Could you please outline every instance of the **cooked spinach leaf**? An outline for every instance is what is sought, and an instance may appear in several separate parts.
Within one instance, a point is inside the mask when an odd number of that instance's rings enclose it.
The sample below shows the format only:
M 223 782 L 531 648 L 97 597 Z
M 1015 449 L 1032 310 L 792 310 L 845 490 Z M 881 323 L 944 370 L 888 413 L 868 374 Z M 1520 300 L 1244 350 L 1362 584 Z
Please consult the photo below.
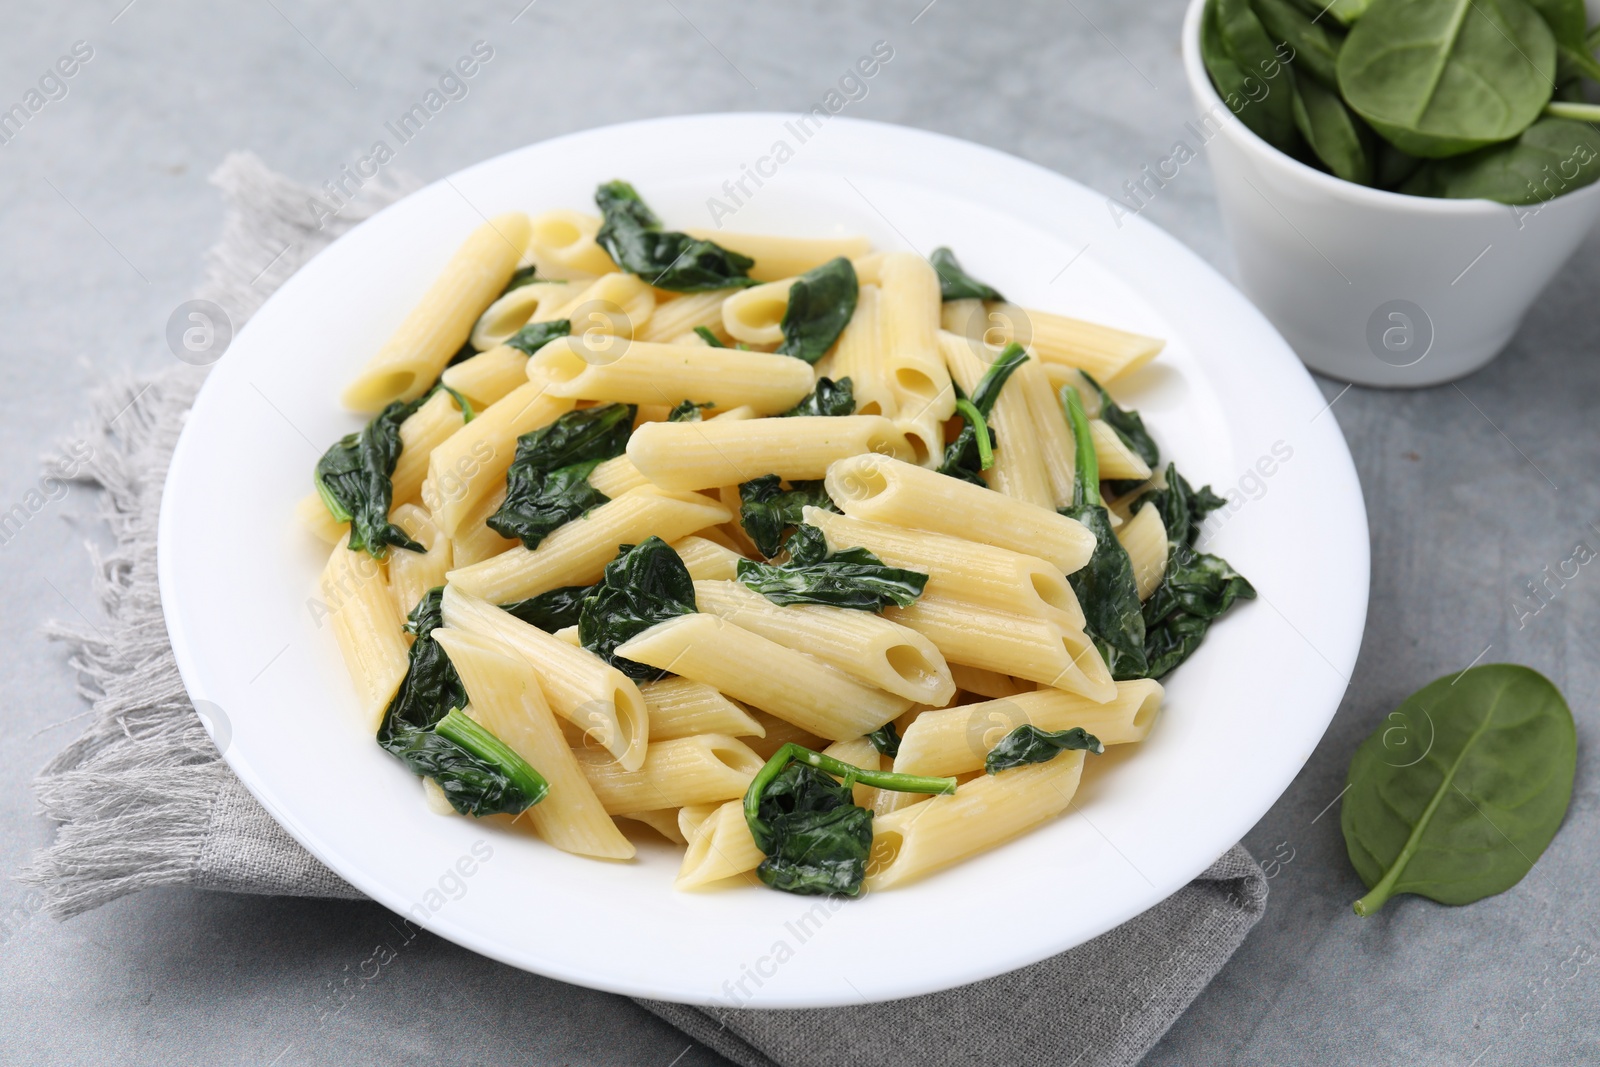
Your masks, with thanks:
M 703 419 L 703 410 L 715 407 L 713 402 L 698 403 L 690 400 L 683 400 L 670 411 L 667 421 L 676 423 L 681 422 L 697 422 Z
M 786 531 L 802 522 L 805 506 L 819 507 L 835 512 L 839 510 L 828 495 L 821 480 L 794 482 L 788 490 L 782 489 L 780 476 L 773 474 L 742 483 L 739 488 L 741 500 L 740 523 L 757 548 L 768 558 L 777 555 L 781 548 Z
M 1063 385 L 1060 394 L 1075 441 L 1074 503 L 1057 509 L 1060 513 L 1081 522 L 1096 538 L 1096 546 L 1087 564 L 1067 577 L 1086 615 L 1086 629 L 1116 681 L 1146 677 L 1145 626 L 1131 560 L 1113 531 L 1099 492 L 1098 463 L 1086 414 L 1075 389 Z
M 425 547 L 411 540 L 404 530 L 388 520 L 393 490 L 391 477 L 402 450 L 399 427 L 431 395 L 431 391 L 409 402 L 391 402 L 360 431 L 347 435 L 325 452 L 314 468 L 314 483 L 324 504 L 337 521 L 350 523 L 349 550 L 364 551 L 377 560 L 386 558 L 390 545 L 421 553 Z
M 730 347 L 720 340 L 712 330 L 708 327 L 702 325 L 694 327 L 694 332 L 704 340 L 709 347 L 724 348 Z M 733 347 L 739 350 L 750 351 L 750 346 L 740 341 Z
M 820 377 L 813 391 L 794 407 L 781 413 L 779 417 L 800 416 L 847 416 L 855 411 L 852 380 L 848 377 L 835 381 L 826 377 Z
M 926 573 L 890 567 L 865 548 L 853 548 L 829 553 L 823 531 L 802 523 L 785 544 L 790 559 L 782 563 L 768 563 L 739 559 L 736 569 L 737 580 L 778 605 L 821 604 L 874 612 L 891 605 L 910 606 L 922 593 L 929 577 Z
M 774 351 L 778 354 L 791 355 L 813 365 L 819 361 L 849 322 L 857 305 L 859 290 L 857 276 L 848 258 L 838 257 L 799 276 L 790 287 L 787 306 L 781 324 L 784 339 Z
M 610 404 L 569 412 L 548 425 L 519 437 L 515 456 L 507 474 L 507 495 L 501 507 L 487 520 L 487 525 L 501 536 L 518 539 L 528 549 L 536 548 L 549 533 L 609 499 L 589 483 L 588 477 L 599 463 L 622 454 L 630 435 L 635 409 L 628 405 Z
M 667 672 L 615 655 L 616 647 L 659 623 L 697 610 L 692 577 L 676 552 L 662 538 L 653 535 L 637 545 L 621 545 L 618 556 L 604 568 L 604 576 L 583 603 L 578 624 L 581 645 L 636 680 L 651 680 L 665 676 Z
M 857 782 L 880 789 L 946 795 L 956 792 L 955 778 L 933 778 L 862 769 L 789 742 L 780 748 L 754 777 L 744 797 L 744 813 L 755 844 L 768 857 L 757 867 L 757 876 L 770 887 L 798 894 L 859 895 L 871 849 L 873 813 L 852 803 L 852 787 Z
M 928 258 L 939 277 L 942 301 L 965 299 L 976 299 L 1002 302 L 1005 298 L 993 287 L 974 278 L 962 268 L 952 250 L 947 247 L 938 247 Z
M 1403 701 L 1358 748 L 1350 764 L 1340 823 L 1351 862 L 1370 892 L 1353 904 L 1357 915 L 1372 915 L 1394 894 L 1411 892 L 1445 904 L 1462 905 L 1505 891 L 1522 879 L 1554 837 L 1570 804 L 1576 765 L 1577 739 L 1572 715 L 1560 692 L 1548 679 L 1526 667 L 1496 663 L 1441 677 Z
M 1169 555 L 1162 583 L 1144 604 L 1145 646 L 1148 677 L 1160 679 L 1187 659 L 1201 643 L 1210 625 L 1238 601 L 1254 599 L 1257 595 L 1252 585 L 1218 556 L 1196 552 L 1187 546 L 1169 545 Z
M 985 756 L 985 770 L 991 776 L 1007 769 L 1028 764 L 1047 762 L 1064 750 L 1083 750 L 1099 754 L 1104 752 L 1104 746 L 1098 738 L 1079 727 L 1058 731 L 1045 731 L 1031 724 L 1022 724 L 1006 734 Z
M 1165 489 L 1153 489 L 1139 497 L 1137 504 L 1150 503 L 1158 508 L 1170 544 L 1191 546 L 1195 543 L 1204 520 L 1211 512 L 1227 503 L 1207 486 L 1195 490 L 1177 470 L 1175 464 L 1169 464 L 1164 475 Z
M 571 327 L 570 319 L 556 319 L 525 325 L 505 341 L 506 345 L 517 349 L 531 356 L 544 346 L 556 338 L 570 335 Z
M 541 280 L 537 276 L 536 266 L 530 265 L 515 270 L 511 276 L 501 294 L 502 296 L 514 290 Z
M 892 759 L 898 755 L 901 742 L 901 738 L 893 721 L 878 729 L 865 735 L 879 753 Z
M 1120 407 L 1103 387 L 1087 373 L 1080 371 L 1080 375 L 1097 394 L 1100 419 L 1108 425 L 1125 445 L 1154 470 L 1159 461 L 1159 448 L 1144 426 L 1142 418 L 1137 412 Z M 1106 483 L 1113 497 L 1129 491 L 1143 482 L 1132 480 L 1117 480 Z
M 502 609 L 524 622 L 550 633 L 577 624 L 584 599 L 593 594 L 593 586 L 567 586 L 551 590 L 526 599 L 508 604 L 500 605 Z
M 662 230 L 660 221 L 628 183 L 618 180 L 598 186 L 595 198 L 604 219 L 595 239 L 621 269 L 639 276 L 655 287 L 684 293 L 758 285 L 747 273 L 754 260 L 705 240 L 696 239 L 682 233 Z
M 958 388 L 958 404 L 964 400 L 980 416 L 975 419 L 969 411 L 964 417 L 964 426 L 954 441 L 947 445 L 944 457 L 938 469 L 940 473 L 982 486 L 987 485 L 979 472 L 988 466 L 984 463 L 978 435 L 981 430 L 987 436 L 990 449 L 997 446 L 995 436 L 986 421 L 1011 375 L 1030 358 L 1020 344 L 1010 343 L 996 357 L 977 384 L 971 398 L 962 397 Z
M 464 815 L 517 814 L 544 798 L 549 786 L 538 772 L 494 735 L 462 713 L 467 697 L 458 673 L 431 634 L 442 622 L 442 587 L 427 592 L 408 617 L 407 630 L 417 636 L 409 652 L 408 672 L 385 712 L 377 734 L 378 744 L 405 763 L 415 774 L 434 779 L 456 811 Z

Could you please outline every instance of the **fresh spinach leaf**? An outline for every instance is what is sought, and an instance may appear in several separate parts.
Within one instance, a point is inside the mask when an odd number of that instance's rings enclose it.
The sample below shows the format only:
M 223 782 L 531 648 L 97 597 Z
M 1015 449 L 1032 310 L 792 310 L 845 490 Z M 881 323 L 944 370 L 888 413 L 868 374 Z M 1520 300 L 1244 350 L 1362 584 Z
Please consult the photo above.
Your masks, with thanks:
M 1290 52 L 1294 69 L 1315 79 L 1322 86 L 1332 90 L 1337 88 L 1336 60 L 1344 34 L 1307 15 L 1288 0 L 1251 0 L 1252 7 L 1271 40 L 1280 45 L 1286 44 Z
M 1556 75 L 1556 38 L 1538 12 L 1524 0 L 1375 0 L 1351 31 L 1338 55 L 1338 85 L 1345 103 L 1389 141 L 1414 156 L 1437 158 L 1457 155 L 1515 137 L 1535 121 L 1551 97 Z
M 985 760 L 986 773 L 993 775 L 1007 769 L 1023 765 L 1047 762 L 1063 751 L 1082 750 L 1099 754 L 1104 752 L 1104 746 L 1098 738 L 1079 727 L 1058 731 L 1045 731 L 1031 724 L 1022 724 L 1006 734 L 987 754 Z
M 511 276 L 501 294 L 502 296 L 514 290 L 534 283 L 541 280 L 537 276 L 536 266 L 530 265 L 515 270 Z
M 636 680 L 655 680 L 668 672 L 615 655 L 616 647 L 659 623 L 697 611 L 692 577 L 676 552 L 660 537 L 652 536 L 637 545 L 621 545 L 618 556 L 604 568 L 604 576 L 583 603 L 578 624 L 581 645 Z
M 1350 764 L 1340 823 L 1352 864 L 1370 892 L 1353 904 L 1357 915 L 1372 915 L 1394 894 L 1414 893 L 1445 904 L 1464 905 L 1507 890 L 1525 876 L 1559 829 L 1570 802 L 1575 774 L 1577 743 L 1573 717 L 1560 692 L 1548 679 L 1526 667 L 1496 663 L 1441 677 L 1408 698 L 1359 746 Z
M 751 781 L 743 801 L 746 821 L 756 845 L 768 857 L 757 867 L 757 876 L 766 885 L 787 892 L 810 895 L 827 894 L 858 896 L 865 875 L 872 842 L 872 811 L 854 805 L 851 793 L 855 782 L 881 789 L 947 795 L 956 792 L 955 778 L 933 778 L 862 769 L 789 742 L 778 749 Z
M 799 276 L 790 287 L 787 306 L 781 324 L 784 339 L 774 351 L 778 354 L 789 355 L 815 365 L 837 339 L 853 315 L 858 301 L 859 287 L 855 271 L 848 258 L 838 257 Z
M 755 260 L 705 240 L 696 239 L 682 233 L 662 230 L 660 222 L 628 182 L 614 181 L 599 186 L 595 197 L 604 219 L 595 239 L 621 269 L 645 279 L 651 286 L 672 291 L 692 292 L 759 285 L 747 275 Z
M 879 753 L 892 759 L 898 756 L 901 742 L 901 738 L 893 720 L 879 729 L 865 735 Z
M 524 622 L 550 633 L 577 624 L 584 599 L 594 593 L 594 586 L 567 586 L 551 590 L 523 600 L 499 606 L 504 610 Z
M 350 522 L 349 550 L 366 552 L 375 559 L 384 560 L 390 546 L 423 553 L 425 547 L 411 540 L 402 528 L 388 521 L 393 489 L 391 477 L 402 450 L 399 427 L 431 395 L 431 391 L 409 402 L 391 402 L 359 432 L 347 435 L 325 452 L 314 468 L 314 482 L 323 503 L 338 522 Z
M 1373 139 L 1368 126 L 1345 106 L 1336 89 L 1330 89 L 1315 78 L 1295 78 L 1294 117 L 1298 128 L 1318 160 L 1335 176 L 1357 184 L 1370 185 L 1373 181 Z
M 1513 205 L 1536 204 L 1600 179 L 1600 135 L 1590 124 L 1558 118 L 1543 117 L 1514 139 L 1450 159 L 1428 161 L 1400 186 L 1401 193 L 1448 198 L 1482 198 Z M 1566 176 L 1569 168 L 1575 170 L 1571 177 Z
M 698 403 L 690 400 L 683 400 L 670 411 L 667 421 L 675 423 L 682 422 L 698 422 L 703 420 L 703 410 L 715 407 L 713 402 Z
M 1230 110 L 1255 132 L 1253 115 L 1250 121 L 1244 118 L 1250 104 L 1250 85 L 1255 76 L 1254 71 L 1246 71 L 1229 53 L 1219 25 L 1217 0 L 1209 0 L 1202 14 L 1200 34 L 1200 49 L 1202 61 L 1219 96 Z
M 922 594 L 929 576 L 923 572 L 889 567 L 865 548 L 853 548 L 829 553 L 822 530 L 802 523 L 785 545 L 790 558 L 784 563 L 766 563 L 739 559 L 736 569 L 737 580 L 777 604 L 822 604 L 873 612 L 893 604 L 907 607 Z
M 964 424 L 956 439 L 948 444 L 937 472 L 982 486 L 987 485 L 979 472 L 987 467 L 983 462 L 978 434 L 982 429 L 991 450 L 999 444 L 986 421 L 1011 375 L 1029 358 L 1022 346 L 1013 342 L 1005 347 L 990 365 L 976 386 L 970 399 L 958 394 L 959 400 L 967 401 L 979 417 L 973 419 L 970 412 L 964 416 Z
M 828 495 L 821 480 L 794 482 L 788 490 L 782 489 L 780 476 L 771 474 L 743 483 L 739 487 L 741 501 L 740 522 L 748 536 L 765 557 L 771 558 L 779 553 L 787 530 L 802 523 L 804 507 L 813 506 L 835 512 L 839 510 Z
M 993 287 L 972 277 L 961 266 L 951 249 L 947 247 L 939 247 L 928 258 L 939 277 L 942 301 L 965 299 L 975 299 L 991 301 L 1003 301 L 1004 297 Z
M 536 548 L 549 533 L 610 499 L 589 484 L 588 477 L 599 463 L 624 453 L 636 410 L 628 405 L 608 404 L 569 412 L 548 425 L 520 437 L 507 477 L 507 495 L 501 507 L 487 520 L 487 525 L 501 536 L 518 539 L 528 549 Z
M 1063 385 L 1060 394 L 1075 441 L 1074 503 L 1058 508 L 1058 512 L 1082 523 L 1096 537 L 1096 546 L 1087 564 L 1067 577 L 1085 613 L 1086 629 L 1116 681 L 1146 677 L 1145 627 L 1131 560 L 1113 531 L 1099 492 L 1098 463 L 1086 414 L 1075 389 Z
M 1214 0 L 1217 26 L 1223 45 L 1241 73 L 1248 103 L 1236 111 L 1237 117 L 1265 141 L 1287 154 L 1294 155 L 1298 146 L 1298 133 L 1293 123 L 1291 92 L 1285 64 L 1251 5 L 1251 0 Z M 1255 94 L 1247 92 L 1251 78 L 1265 82 L 1265 93 Z
M 415 774 L 434 779 L 456 811 L 464 815 L 517 814 L 542 800 L 548 791 L 547 783 L 526 761 L 459 710 L 467 701 L 465 689 L 453 665 L 431 634 L 442 622 L 442 587 L 427 592 L 408 617 L 407 629 L 417 637 L 409 652 L 408 670 L 378 729 L 377 743 L 406 764 Z
M 780 413 L 780 417 L 803 416 L 847 416 L 855 411 L 852 380 L 848 377 L 836 381 L 821 376 L 812 392 L 792 408 Z
M 517 349 L 531 356 L 544 346 L 556 338 L 570 335 L 571 327 L 570 319 L 556 319 L 525 325 L 505 341 L 506 345 Z

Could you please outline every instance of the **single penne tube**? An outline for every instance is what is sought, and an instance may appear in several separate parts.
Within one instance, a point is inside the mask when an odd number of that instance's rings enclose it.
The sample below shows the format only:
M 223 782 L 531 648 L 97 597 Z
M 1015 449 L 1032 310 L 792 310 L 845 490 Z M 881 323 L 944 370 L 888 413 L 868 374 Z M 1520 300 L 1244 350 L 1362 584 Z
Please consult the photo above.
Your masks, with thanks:
M 769 282 L 795 277 L 840 256 L 853 260 L 868 253 L 872 245 L 865 236 L 823 237 L 792 237 L 773 235 L 740 233 L 711 229 L 687 229 L 690 236 L 715 242 L 722 247 L 754 259 L 749 275 L 758 281 Z
M 736 738 L 713 734 L 688 737 L 650 743 L 641 767 L 627 771 L 606 753 L 590 750 L 578 750 L 574 753 L 590 785 L 608 812 L 615 814 L 729 800 L 743 795 L 764 761 Z
M 831 376 L 835 381 L 851 378 L 856 405 L 855 415 L 882 415 L 892 419 L 898 414 L 898 408 L 889 380 L 891 376 L 885 359 L 879 319 L 879 288 L 873 284 L 862 284 L 859 288 L 857 305 L 848 324 L 842 332 L 836 345 Z
M 417 304 L 344 392 L 343 403 L 356 411 L 376 412 L 392 401 L 413 399 L 432 385 L 451 357 L 462 347 L 478 317 L 506 285 L 521 256 L 530 232 L 528 217 L 518 211 L 497 216 L 476 229 L 458 249 Z
M 731 697 L 789 721 L 822 738 L 842 740 L 864 735 L 904 712 L 911 702 L 866 685 L 820 660 L 760 636 L 713 615 L 698 613 L 660 623 L 619 646 L 615 654 L 707 684 Z
M 677 553 L 694 580 L 731 580 L 735 578 L 738 561 L 747 557 L 702 535 L 692 535 L 672 543 L 672 547 Z
M 904 732 L 894 766 L 896 772 L 933 776 L 958 775 L 983 768 L 986 755 L 1005 736 L 1022 725 L 1032 725 L 1044 731 L 1058 731 L 1081 727 L 1105 745 L 1140 742 L 1147 737 L 1162 704 L 1163 688 L 1152 679 L 1116 682 L 1116 696 L 1104 703 L 1095 703 L 1084 696 L 1056 689 L 1041 689 L 989 701 L 923 712 Z
M 777 345 L 785 339 L 780 325 L 787 311 L 789 290 L 797 279 L 791 276 L 785 279 L 737 291 L 729 295 L 721 305 L 722 324 L 725 332 L 734 339 L 752 345 Z
M 864 770 L 881 771 L 881 755 L 868 738 L 860 737 L 836 742 L 824 749 L 823 754 Z M 857 783 L 852 786 L 852 800 L 858 806 L 871 809 L 875 807 L 875 800 L 880 791 L 875 788 Z
M 314 491 L 297 501 L 295 507 L 296 518 L 305 529 L 321 540 L 330 545 L 336 544 L 346 538 L 349 532 L 349 523 L 336 521 L 319 494 Z
M 504 487 L 506 473 L 514 457 L 518 436 L 547 425 L 574 408 L 573 400 L 548 393 L 544 382 L 528 381 L 494 403 L 434 448 L 429 458 L 427 484 L 421 496 L 440 527 L 452 538 L 457 537 L 463 522 L 475 512 L 487 496 Z
M 624 813 L 618 816 L 648 826 L 674 844 L 685 845 L 687 840 L 680 830 L 678 824 L 678 814 L 681 809 L 668 808 L 653 811 Z
M 648 709 L 651 739 L 658 741 L 668 740 L 700 734 L 719 734 L 736 737 L 763 736 L 765 730 L 747 711 L 710 686 L 684 678 L 674 676 L 640 684 L 639 688 Z
M 927 261 L 914 253 L 889 253 L 879 269 L 879 324 L 889 384 L 898 404 L 897 425 L 905 432 L 917 432 L 917 459 L 922 462 L 937 462 L 944 445 L 942 425 L 953 413 L 956 399 L 950 376 L 937 345 L 941 300 L 937 273 Z
M 573 646 L 518 619 L 499 608 L 447 584 L 441 608 L 446 626 L 498 641 L 533 665 L 553 710 L 596 741 L 624 768 L 635 769 L 642 763 L 649 738 L 648 712 L 642 695 L 632 679 L 586 650 Z
M 614 499 L 634 489 L 650 484 L 626 456 L 618 456 L 602 462 L 591 472 L 588 480 L 591 486 L 609 498 Z
M 994 699 L 1007 697 L 1034 690 L 1035 683 L 1017 680 L 1008 675 L 965 665 L 951 664 L 952 676 L 959 690 Z
M 391 512 L 391 520 L 401 527 L 412 540 L 424 546 L 428 551 L 419 553 L 401 549 L 391 550 L 388 561 L 388 583 L 399 615 L 405 619 L 429 590 L 445 584 L 445 576 L 452 564 L 452 543 L 438 528 L 427 511 L 413 504 L 405 504 Z
M 946 420 L 939 417 L 933 404 L 916 404 L 910 408 L 901 405 L 893 421 L 896 429 L 902 433 L 911 447 L 912 453 L 909 461 L 928 467 L 937 467 L 941 460 L 945 438 L 944 425 Z
M 731 799 L 711 809 L 708 814 L 697 813 L 691 817 L 694 832 L 688 835 L 688 847 L 673 886 L 679 890 L 692 890 L 754 871 L 766 857 L 755 844 L 743 811 L 742 800 Z
M 655 305 L 655 292 L 646 282 L 634 275 L 625 273 L 604 274 L 571 296 L 568 302 L 550 313 L 552 319 L 569 320 L 571 336 L 584 339 L 591 353 L 613 353 L 626 349 L 623 340 L 632 338 L 652 317 Z
M 666 292 L 658 291 L 655 310 L 650 319 L 633 337 L 640 342 L 675 343 L 682 337 L 692 338 L 694 344 L 705 345 L 704 339 L 694 332 L 697 326 L 708 328 L 722 341 L 726 342 L 731 339 L 723 327 L 722 304 L 727 297 L 740 290 L 725 289 L 696 293 L 687 293 L 668 300 Z
M 1129 556 L 1141 601 L 1148 599 L 1160 585 L 1165 575 L 1168 558 L 1168 538 L 1163 521 L 1157 508 L 1147 503 L 1114 533 Z
M 1033 430 L 1037 439 L 1056 508 L 1070 505 L 1074 498 L 1075 446 L 1057 392 L 1046 372 L 1046 366 L 1031 358 L 1015 371 L 1007 389 L 1017 389 L 1025 401 Z
M 890 253 L 884 252 L 870 252 L 860 256 L 852 257 L 852 265 L 857 274 L 858 284 L 863 285 L 869 284 L 878 285 L 880 281 L 880 272 L 883 262 Z
M 1090 419 L 1089 425 L 1099 465 L 1100 476 L 1104 480 L 1143 480 L 1151 477 L 1151 470 L 1144 460 L 1128 446 L 1110 425 L 1099 419 Z
M 480 411 L 485 409 L 527 382 L 526 365 L 528 357 L 517 349 L 502 345 L 486 350 L 446 369 L 441 379 L 444 384 L 462 394 Z
M 362 727 L 369 736 L 376 733 L 386 709 L 408 670 L 408 643 L 403 632 L 403 620 L 394 603 L 383 565 L 363 551 L 351 551 L 342 543 L 334 547 L 320 580 L 323 602 L 356 692 Z
M 530 221 L 530 233 L 527 249 L 540 277 L 556 279 L 582 279 L 617 271 L 617 267 L 595 239 L 602 221 L 598 216 L 567 210 L 553 210 L 533 217 Z
M 639 428 L 628 441 L 627 455 L 652 482 L 665 489 L 682 490 L 712 489 L 739 484 L 772 472 L 788 480 L 822 479 L 832 461 L 872 451 L 909 459 L 911 448 L 889 420 L 878 416 L 799 416 L 785 418 L 650 424 Z
M 864 547 L 890 566 L 915 570 L 930 575 L 924 594 L 969 602 L 994 611 L 1023 615 L 1070 627 L 1081 627 L 1085 620 L 1077 598 L 1061 569 L 1041 558 L 940 533 L 885 524 L 809 507 L 802 514 L 805 522 L 822 530 L 830 549 Z
M 545 798 L 522 813 L 542 839 L 565 852 L 611 859 L 630 859 L 636 851 L 611 820 L 558 728 L 533 666 L 507 647 L 481 635 L 442 627 L 431 632 L 461 677 L 477 720 L 533 767 L 550 785 Z
M 765 732 L 761 737 L 744 737 L 743 741 L 765 760 L 770 759 L 783 744 L 792 743 L 820 752 L 827 745 L 828 741 L 788 721 L 753 707 L 749 712 Z
M 780 606 L 735 581 L 695 581 L 697 608 L 792 649 L 807 653 L 869 685 L 917 703 L 938 706 L 953 697 L 955 686 L 942 656 L 926 637 L 872 613 L 820 605 Z
M 650 485 L 629 491 L 553 531 L 532 551 L 520 544 L 491 559 L 449 572 L 449 581 L 466 592 L 500 604 L 525 599 L 561 586 L 588 585 L 598 581 L 606 564 L 614 560 L 621 545 L 637 544 L 653 534 L 669 542 L 730 519 L 728 511 L 700 494 L 667 492 Z
M 1035 432 L 1025 396 L 1008 378 L 987 417 L 987 423 L 996 436 L 993 465 L 982 475 L 991 488 L 1009 497 L 1053 511 L 1055 504 L 1038 437 Z M 973 396 L 997 352 L 986 345 L 971 343 L 965 338 L 940 329 L 937 335 L 939 348 L 953 379 L 969 397 Z
M 960 785 L 954 795 L 938 796 L 874 820 L 872 849 L 864 888 L 869 892 L 897 886 L 994 847 L 1065 811 L 1080 782 L 1085 753 L 1078 750 L 1062 752 L 1046 762 L 1012 768 L 995 775 L 984 774 Z
M 1098 702 L 1114 698 L 1116 688 L 1101 656 L 1083 630 L 1042 619 L 1024 617 L 926 593 L 910 606 L 885 608 L 885 617 L 918 631 L 931 640 L 948 662 L 978 667 L 1082 694 Z
M 679 831 L 686 841 L 692 840 L 698 830 L 716 811 L 722 805 L 715 803 L 687 805 L 676 810 Z
M 614 353 L 595 351 L 585 337 L 560 337 L 541 348 L 528 362 L 528 377 L 544 376 L 554 396 L 644 404 L 674 405 L 682 401 L 709 402 L 721 408 L 748 406 L 758 415 L 776 414 L 794 406 L 815 387 L 810 366 L 793 357 L 729 348 L 694 347 L 631 341 Z M 667 424 L 692 426 L 698 423 Z
M 485 519 L 497 511 L 504 499 L 505 491 L 503 487 L 483 501 L 482 505 L 474 515 L 462 523 L 452 541 L 452 569 L 460 569 L 495 557 L 518 546 L 519 542 L 502 536 L 486 525 Z
M 400 426 L 401 453 L 391 474 L 391 507 L 410 502 L 419 502 L 424 479 L 429 469 L 429 457 L 434 450 L 464 426 L 464 414 L 449 395 L 442 390 L 429 399 Z
M 1087 372 L 1103 385 L 1148 364 L 1165 346 L 1165 341 L 1082 320 L 1029 308 L 990 304 L 989 308 L 995 312 L 992 321 L 1004 324 L 998 329 L 1004 336 L 992 339 L 1004 344 L 1013 341 L 1011 323 L 1023 323 L 1029 336 L 1019 340 L 1043 360 L 1061 363 Z
M 512 290 L 499 297 L 479 318 L 472 331 L 471 344 L 481 353 L 502 345 L 531 321 L 543 321 L 539 312 L 544 311 L 543 319 L 555 317 L 555 312 L 570 302 L 576 288 L 565 282 L 538 281 Z
M 831 464 L 824 483 L 829 496 L 850 517 L 960 537 L 1045 560 L 1064 573 L 1075 572 L 1087 563 L 1095 547 L 1095 536 L 1077 520 L 1056 513 L 1050 504 L 1039 505 L 991 491 L 893 458 L 870 454 L 846 458 Z M 1041 481 L 1041 486 L 1048 495 L 1048 484 Z

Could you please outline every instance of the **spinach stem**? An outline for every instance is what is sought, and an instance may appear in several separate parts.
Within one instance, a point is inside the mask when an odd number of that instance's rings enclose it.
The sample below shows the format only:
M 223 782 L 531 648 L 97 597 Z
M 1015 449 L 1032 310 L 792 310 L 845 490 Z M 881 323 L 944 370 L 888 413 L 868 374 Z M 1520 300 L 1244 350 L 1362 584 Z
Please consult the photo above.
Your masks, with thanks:
M 974 430 L 974 436 L 979 455 L 980 469 L 985 470 L 992 468 L 994 458 L 986 418 L 976 405 L 966 399 L 958 399 L 955 405 L 956 409 Z
M 1059 396 L 1074 437 L 1075 445 L 1074 502 L 1076 506 L 1089 505 L 1099 507 L 1103 506 L 1099 488 L 1099 475 L 1097 455 L 1094 447 L 1088 418 L 1083 408 L 1077 391 L 1070 385 L 1062 385 Z
M 548 794 L 548 783 L 530 764 L 495 735 L 466 715 L 459 708 L 453 708 L 434 727 L 436 733 L 504 772 L 509 779 L 535 804 Z
M 1574 102 L 1552 101 L 1546 105 L 1544 113 L 1549 116 L 1593 123 L 1600 123 L 1600 105 Z
M 803 747 L 791 742 L 781 746 L 754 777 L 744 797 L 744 812 L 747 820 L 759 820 L 759 805 L 766 788 L 791 761 L 799 761 L 841 779 L 848 786 L 857 783 L 890 791 L 944 795 L 956 793 L 957 783 L 955 777 L 929 777 L 863 769 Z

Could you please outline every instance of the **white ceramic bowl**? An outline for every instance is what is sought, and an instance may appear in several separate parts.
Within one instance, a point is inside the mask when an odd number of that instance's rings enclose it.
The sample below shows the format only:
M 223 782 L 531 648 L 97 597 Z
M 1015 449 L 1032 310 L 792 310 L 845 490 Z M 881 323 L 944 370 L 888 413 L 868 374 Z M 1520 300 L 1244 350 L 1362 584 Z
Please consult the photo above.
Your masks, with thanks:
M 1235 252 L 1240 285 L 1314 371 L 1362 385 L 1412 387 L 1438 384 L 1464 376 L 1486 364 L 1510 341 L 1527 309 L 1600 218 L 1600 182 L 1534 205 L 1517 208 L 1489 201 L 1412 197 L 1352 184 L 1295 161 L 1252 133 L 1217 95 L 1200 58 L 1199 32 L 1205 0 L 1191 0 L 1183 28 L 1183 58 L 1188 81 L 1200 115 L 1184 140 L 1204 136 L 1223 218 Z

